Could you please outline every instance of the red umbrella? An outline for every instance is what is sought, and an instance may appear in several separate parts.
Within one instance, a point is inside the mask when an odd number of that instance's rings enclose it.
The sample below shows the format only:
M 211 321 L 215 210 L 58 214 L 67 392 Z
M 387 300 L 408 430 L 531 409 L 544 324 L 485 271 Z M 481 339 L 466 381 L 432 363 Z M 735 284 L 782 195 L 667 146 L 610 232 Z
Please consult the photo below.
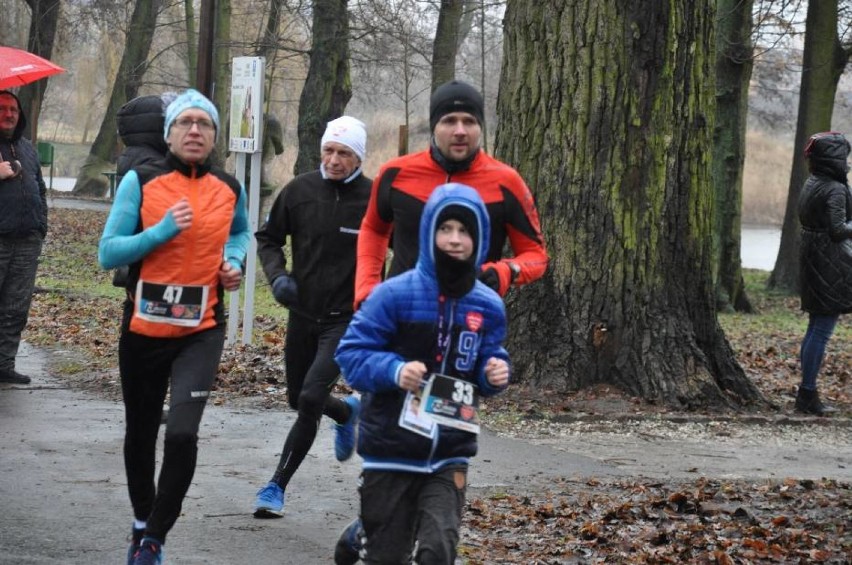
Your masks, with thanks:
M 51 62 L 32 53 L 16 48 L 0 46 L 0 88 L 18 87 L 55 74 L 61 73 L 66 70 Z

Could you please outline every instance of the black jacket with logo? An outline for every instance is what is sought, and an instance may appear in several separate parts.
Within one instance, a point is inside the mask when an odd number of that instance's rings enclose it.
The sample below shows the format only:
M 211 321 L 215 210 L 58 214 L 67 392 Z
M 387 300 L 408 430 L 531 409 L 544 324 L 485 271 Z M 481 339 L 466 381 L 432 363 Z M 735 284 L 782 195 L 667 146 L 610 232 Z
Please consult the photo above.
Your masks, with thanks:
M 291 311 L 316 320 L 343 319 L 351 317 L 353 309 L 356 248 L 358 234 L 370 195 L 372 181 L 362 174 L 347 183 L 322 178 L 318 170 L 297 176 L 287 184 L 276 198 L 266 223 L 256 234 L 259 257 L 265 274 L 270 283 L 283 273 L 295 277 L 298 289 L 298 302 L 291 307 Z M 288 238 L 292 257 L 292 269 L 288 272 L 284 247 Z

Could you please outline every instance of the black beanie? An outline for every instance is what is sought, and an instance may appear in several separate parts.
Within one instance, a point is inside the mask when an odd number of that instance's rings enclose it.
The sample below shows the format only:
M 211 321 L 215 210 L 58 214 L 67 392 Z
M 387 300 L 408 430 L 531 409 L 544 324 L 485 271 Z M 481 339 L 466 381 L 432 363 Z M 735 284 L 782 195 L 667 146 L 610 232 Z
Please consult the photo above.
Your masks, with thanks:
M 457 220 L 463 224 L 472 238 L 474 246 L 474 257 L 478 248 L 479 239 L 477 218 L 474 211 L 464 206 L 454 204 L 445 207 L 439 214 L 435 225 L 437 230 L 446 220 Z
M 484 122 L 484 101 L 482 95 L 470 84 L 455 79 L 438 87 L 432 94 L 430 101 L 430 131 L 434 131 L 436 124 L 444 115 L 454 112 L 467 112 L 474 116 L 481 126 Z

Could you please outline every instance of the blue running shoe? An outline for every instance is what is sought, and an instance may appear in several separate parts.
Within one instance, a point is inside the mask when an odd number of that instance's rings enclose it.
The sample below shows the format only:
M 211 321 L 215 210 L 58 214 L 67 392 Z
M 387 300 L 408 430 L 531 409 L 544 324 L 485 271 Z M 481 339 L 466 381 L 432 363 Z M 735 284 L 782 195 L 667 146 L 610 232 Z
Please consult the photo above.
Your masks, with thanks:
M 343 530 L 336 545 L 334 557 L 335 565 L 353 565 L 358 562 L 361 556 L 360 553 L 363 546 L 363 542 L 364 534 L 360 518 L 356 518 Z
M 140 547 L 144 532 L 144 529 L 139 529 L 133 528 L 130 539 L 130 544 L 128 548 L 127 557 L 127 565 L 134 565 L 134 557 L 136 552 Z
M 266 486 L 259 490 L 256 497 L 254 516 L 256 518 L 279 518 L 283 516 L 283 512 L 285 501 L 285 492 L 276 482 L 269 482 Z
M 133 557 L 132 565 L 162 565 L 164 561 L 164 552 L 162 544 L 156 539 L 148 537 L 144 537 L 141 542 Z
M 336 432 L 335 445 L 335 455 L 337 460 L 341 462 L 345 461 L 352 457 L 355 449 L 356 439 L 356 431 L 360 409 L 360 400 L 354 396 L 348 396 L 342 400 L 350 406 L 351 412 L 349 419 L 345 424 L 333 424 Z

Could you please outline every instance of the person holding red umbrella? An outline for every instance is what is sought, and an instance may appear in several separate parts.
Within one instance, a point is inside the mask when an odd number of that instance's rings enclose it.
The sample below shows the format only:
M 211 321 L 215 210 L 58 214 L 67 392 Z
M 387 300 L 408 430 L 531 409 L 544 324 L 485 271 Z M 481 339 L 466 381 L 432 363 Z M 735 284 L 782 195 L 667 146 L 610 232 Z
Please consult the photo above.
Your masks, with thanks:
M 37 152 L 30 141 L 22 137 L 27 122 L 19 100 L 11 91 L 0 90 L 0 383 L 29 384 L 31 378 L 16 371 L 15 363 L 22 332 L 26 325 L 35 283 L 38 261 L 47 229 L 47 208 L 46 189 Z

